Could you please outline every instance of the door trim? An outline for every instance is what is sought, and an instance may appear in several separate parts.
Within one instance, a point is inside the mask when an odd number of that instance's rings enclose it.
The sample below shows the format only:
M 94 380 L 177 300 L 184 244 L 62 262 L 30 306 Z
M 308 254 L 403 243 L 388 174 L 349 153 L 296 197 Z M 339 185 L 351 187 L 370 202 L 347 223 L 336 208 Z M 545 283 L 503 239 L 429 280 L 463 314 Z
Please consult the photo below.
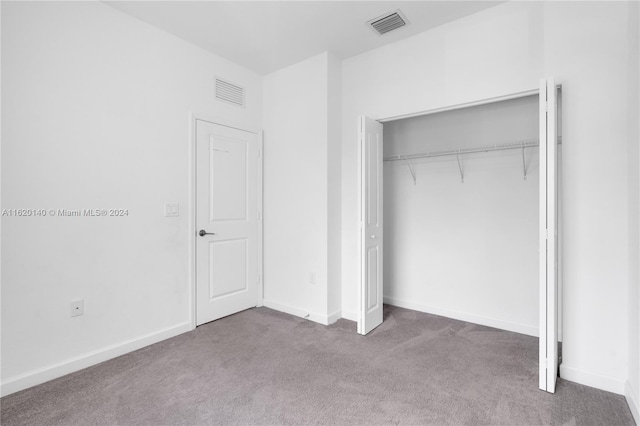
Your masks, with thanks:
M 189 290 L 189 320 L 192 330 L 196 328 L 197 321 L 196 316 L 196 236 L 197 232 L 196 211 L 196 154 L 197 132 L 197 121 L 203 121 L 218 125 L 256 134 L 258 138 L 258 154 L 257 169 L 258 185 L 257 191 L 258 195 L 257 205 L 259 217 L 258 222 L 258 240 L 257 244 L 258 254 L 258 274 L 260 279 L 257 285 L 257 301 L 256 306 L 263 306 L 264 290 L 263 255 L 263 131 L 258 128 L 207 114 L 190 112 L 188 117 L 189 123 L 189 158 L 188 173 L 189 177 L 188 216 L 188 257 L 189 271 L 188 276 Z
M 403 119 L 423 116 L 443 112 L 456 110 L 493 103 L 535 95 L 539 94 L 539 88 L 533 89 L 515 93 L 472 101 L 458 104 L 454 104 L 428 110 L 418 112 L 380 118 L 376 120 L 382 123 Z M 374 118 L 372 115 L 368 117 Z

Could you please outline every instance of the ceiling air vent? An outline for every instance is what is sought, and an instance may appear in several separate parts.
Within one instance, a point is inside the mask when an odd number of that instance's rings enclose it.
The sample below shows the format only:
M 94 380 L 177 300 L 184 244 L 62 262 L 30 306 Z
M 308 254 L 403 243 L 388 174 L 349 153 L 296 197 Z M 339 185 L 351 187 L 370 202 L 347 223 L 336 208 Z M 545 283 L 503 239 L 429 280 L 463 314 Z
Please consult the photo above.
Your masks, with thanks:
M 405 16 L 404 16 L 400 10 L 395 10 L 397 11 L 390 12 L 366 22 L 378 35 L 382 35 L 396 29 L 406 25 L 409 23 Z
M 242 107 L 246 106 L 245 105 L 245 91 L 243 87 L 234 84 L 216 77 L 216 82 L 215 95 L 216 99 Z

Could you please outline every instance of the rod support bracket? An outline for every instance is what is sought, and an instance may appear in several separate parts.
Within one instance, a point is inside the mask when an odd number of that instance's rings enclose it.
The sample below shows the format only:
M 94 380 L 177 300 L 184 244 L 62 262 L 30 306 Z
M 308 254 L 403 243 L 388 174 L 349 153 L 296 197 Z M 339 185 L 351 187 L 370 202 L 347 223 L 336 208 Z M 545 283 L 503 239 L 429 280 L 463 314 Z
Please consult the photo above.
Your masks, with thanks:
M 456 157 L 458 165 L 461 178 L 461 183 L 464 183 L 464 174 L 462 166 L 459 155 L 459 151 L 457 154 L 456 152 Z
M 522 155 L 523 176 L 523 180 L 527 180 L 527 171 L 526 164 L 525 149 L 525 145 L 523 141 L 521 149 Z
M 406 158 L 408 159 L 405 159 L 410 173 L 413 180 L 413 184 L 416 185 L 416 174 L 410 159 Z

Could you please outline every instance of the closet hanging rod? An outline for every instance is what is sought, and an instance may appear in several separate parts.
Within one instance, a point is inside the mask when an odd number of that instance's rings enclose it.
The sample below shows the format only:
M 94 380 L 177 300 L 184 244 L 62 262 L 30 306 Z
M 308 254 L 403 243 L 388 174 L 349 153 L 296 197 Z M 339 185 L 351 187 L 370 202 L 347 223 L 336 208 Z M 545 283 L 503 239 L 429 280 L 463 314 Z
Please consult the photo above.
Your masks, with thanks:
M 486 146 L 473 147 L 456 149 L 456 150 L 437 151 L 425 153 L 408 154 L 404 154 L 387 157 L 384 158 L 384 161 L 394 161 L 447 156 L 454 156 L 464 154 L 487 152 L 504 150 L 528 148 L 529 147 L 536 147 L 540 144 L 538 140 L 528 140 L 524 141 Z M 558 143 L 561 144 L 561 138 L 558 138 Z

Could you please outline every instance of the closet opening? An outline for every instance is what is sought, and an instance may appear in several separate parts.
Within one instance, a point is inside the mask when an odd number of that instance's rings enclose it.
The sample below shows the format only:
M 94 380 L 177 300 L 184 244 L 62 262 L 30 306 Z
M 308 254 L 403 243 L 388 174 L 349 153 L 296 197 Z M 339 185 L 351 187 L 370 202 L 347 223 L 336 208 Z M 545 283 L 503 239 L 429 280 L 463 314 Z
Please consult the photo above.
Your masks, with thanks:
M 559 94 L 553 85 L 552 111 L 537 90 L 526 95 L 404 118 L 385 120 L 372 132 L 364 129 L 368 124 L 363 122 L 361 157 L 363 190 L 362 217 L 366 225 L 372 217 L 380 224 L 380 231 L 363 225 L 363 279 L 368 282 L 379 272 L 382 301 L 387 304 L 532 336 L 540 337 L 540 388 L 554 393 L 560 353 L 555 362 L 549 363 L 561 339 L 561 290 L 556 286 L 561 275 L 556 272 L 559 238 L 546 238 L 547 229 L 557 236 L 556 218 L 561 197 L 558 193 L 561 161 L 560 106 Z M 382 157 L 382 169 L 376 183 L 383 189 L 378 192 L 371 178 L 377 156 Z M 364 307 L 375 299 L 364 287 L 362 302 Z M 558 141 L 557 152 L 550 152 L 548 138 Z M 548 309 L 558 311 L 547 326 Z M 374 191 L 381 200 L 370 202 Z M 552 286 L 545 289 L 546 274 Z M 379 209 L 371 208 L 376 202 L 380 203 Z M 368 333 L 366 325 L 359 332 Z M 553 371 L 544 371 L 548 364 Z

